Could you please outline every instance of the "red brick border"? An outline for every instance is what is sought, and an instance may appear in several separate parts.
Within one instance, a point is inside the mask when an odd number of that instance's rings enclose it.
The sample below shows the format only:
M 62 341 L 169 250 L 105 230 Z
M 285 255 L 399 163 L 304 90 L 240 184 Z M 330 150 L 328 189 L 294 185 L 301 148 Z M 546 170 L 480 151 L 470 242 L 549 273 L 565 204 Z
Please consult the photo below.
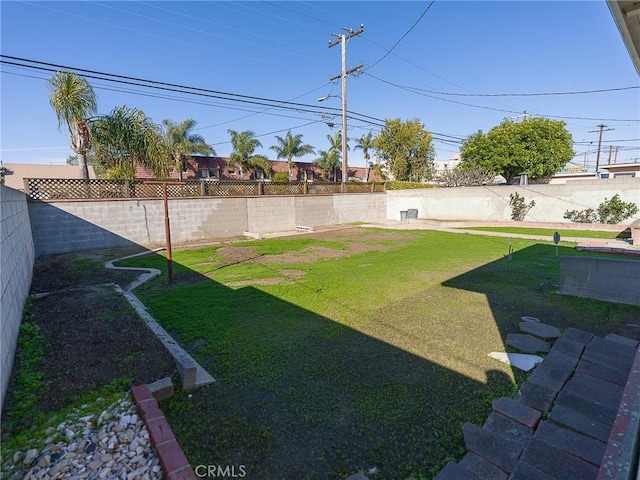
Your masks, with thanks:
M 152 446 L 161 464 L 164 480 L 197 480 L 196 476 L 174 435 L 155 398 L 146 384 L 131 387 L 131 392 L 138 411 L 148 430 Z

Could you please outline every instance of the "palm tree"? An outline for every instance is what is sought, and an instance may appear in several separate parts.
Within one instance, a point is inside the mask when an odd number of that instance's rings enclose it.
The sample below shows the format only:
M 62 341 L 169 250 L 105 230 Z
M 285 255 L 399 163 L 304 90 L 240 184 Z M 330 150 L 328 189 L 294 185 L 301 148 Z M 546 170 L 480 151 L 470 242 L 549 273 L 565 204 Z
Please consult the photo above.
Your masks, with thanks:
M 179 179 L 182 180 L 183 172 L 186 168 L 186 156 L 198 153 L 204 155 L 215 154 L 214 148 L 207 144 L 202 135 L 190 133 L 197 123 L 194 119 L 188 119 L 178 123 L 166 119 L 162 122 L 166 129 L 164 136 L 172 159 L 175 164 L 179 174 Z
M 371 165 L 370 161 L 371 155 L 370 157 L 369 151 L 374 149 L 374 140 L 371 132 L 366 133 L 368 134 L 363 134 L 358 141 L 358 142 L 354 149 L 362 149 L 366 167 L 366 181 L 370 180 L 369 179 L 369 169 Z
M 333 172 L 333 181 L 336 181 L 336 170 L 339 164 L 339 160 L 338 151 L 334 150 L 325 151 L 321 150 L 317 153 L 321 156 L 317 158 L 313 162 L 322 172 L 322 174 L 325 179 L 329 180 L 332 172 Z
M 335 161 L 339 164 L 342 157 L 342 135 L 340 131 L 336 131 L 333 135 L 326 135 L 330 145 L 328 152 L 335 155 Z M 337 181 L 335 173 L 335 167 L 334 170 L 334 181 Z M 350 149 L 347 143 L 346 148 L 348 152 Z M 342 172 L 342 175 L 347 175 L 347 172 Z M 347 142 L 349 140 L 347 137 Z
M 239 132 L 232 130 L 227 130 L 231 137 L 231 142 L 233 147 L 233 151 L 230 156 L 229 163 L 230 166 L 239 165 L 241 177 L 243 177 L 245 171 L 249 171 L 260 168 L 268 175 L 272 169 L 269 161 L 264 155 L 254 155 L 255 148 L 262 147 L 261 142 L 256 138 L 254 131 L 247 131 Z
M 83 179 L 89 179 L 86 155 L 91 148 L 91 131 L 87 119 L 97 111 L 97 99 L 92 87 L 86 79 L 68 71 L 58 71 L 49 79 L 48 83 L 50 90 L 50 103 L 56 114 L 59 128 L 64 124 L 67 128 L 71 139 L 71 146 L 78 157 L 78 161 Z
M 91 120 L 91 128 L 94 139 L 96 160 L 105 171 L 108 178 L 134 179 L 137 164 L 151 169 L 158 178 L 166 178 L 170 168 L 170 153 L 160 125 L 156 124 L 140 110 L 124 106 L 115 108 L 109 115 L 104 115 Z
M 279 145 L 269 147 L 277 153 L 277 159 L 286 158 L 288 163 L 289 179 L 291 180 L 292 176 L 292 172 L 294 165 L 293 158 L 302 156 L 310 153 L 315 154 L 314 148 L 310 145 L 306 144 L 302 144 L 302 133 L 292 137 L 291 131 L 288 131 L 287 135 L 283 138 L 279 136 L 275 137 L 279 144 Z

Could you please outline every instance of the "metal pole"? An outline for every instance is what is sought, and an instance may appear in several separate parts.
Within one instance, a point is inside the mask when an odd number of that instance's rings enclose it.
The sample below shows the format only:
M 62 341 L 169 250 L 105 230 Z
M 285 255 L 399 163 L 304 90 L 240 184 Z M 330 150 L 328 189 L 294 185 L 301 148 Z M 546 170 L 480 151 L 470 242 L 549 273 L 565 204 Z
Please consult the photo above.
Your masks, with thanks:
M 171 245 L 170 226 L 168 204 L 167 183 L 162 183 L 163 193 L 164 206 L 165 220 L 165 229 L 166 245 L 167 255 L 168 277 L 169 284 L 173 284 L 173 278 L 172 255 Z

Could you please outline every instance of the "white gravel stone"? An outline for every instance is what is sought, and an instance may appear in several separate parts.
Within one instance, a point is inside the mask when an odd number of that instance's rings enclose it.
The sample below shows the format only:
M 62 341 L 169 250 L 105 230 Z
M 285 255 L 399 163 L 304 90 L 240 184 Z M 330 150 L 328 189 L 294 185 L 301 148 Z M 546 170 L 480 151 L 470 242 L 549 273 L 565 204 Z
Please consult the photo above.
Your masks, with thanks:
M 96 428 L 92 429 L 91 420 L 96 419 L 96 415 L 88 415 L 85 409 L 83 416 L 75 419 L 69 417 L 55 428 L 49 427 L 39 448 L 32 448 L 24 452 L 7 453 L 1 470 L 11 473 L 7 478 L 24 478 L 50 480 L 63 479 L 85 480 L 98 478 L 119 480 L 140 479 L 158 480 L 162 478 L 162 470 L 148 440 L 149 435 L 143 422 L 136 413 L 134 404 L 128 400 L 121 400 L 104 409 L 97 417 Z M 52 445 L 55 431 L 62 433 L 67 440 Z M 87 453 L 86 449 L 92 442 L 96 447 Z M 79 431 L 83 437 L 78 439 Z

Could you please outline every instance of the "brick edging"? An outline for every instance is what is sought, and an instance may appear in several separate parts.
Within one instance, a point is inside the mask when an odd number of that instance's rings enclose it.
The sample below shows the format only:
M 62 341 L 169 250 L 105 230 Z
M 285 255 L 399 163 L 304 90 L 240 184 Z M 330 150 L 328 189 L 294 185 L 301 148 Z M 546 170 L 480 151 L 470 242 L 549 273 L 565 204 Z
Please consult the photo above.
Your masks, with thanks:
M 152 447 L 160 462 L 164 480 L 197 480 L 196 476 L 174 435 L 155 398 L 146 384 L 131 387 L 131 392 L 139 414 L 144 422 L 149 434 Z

